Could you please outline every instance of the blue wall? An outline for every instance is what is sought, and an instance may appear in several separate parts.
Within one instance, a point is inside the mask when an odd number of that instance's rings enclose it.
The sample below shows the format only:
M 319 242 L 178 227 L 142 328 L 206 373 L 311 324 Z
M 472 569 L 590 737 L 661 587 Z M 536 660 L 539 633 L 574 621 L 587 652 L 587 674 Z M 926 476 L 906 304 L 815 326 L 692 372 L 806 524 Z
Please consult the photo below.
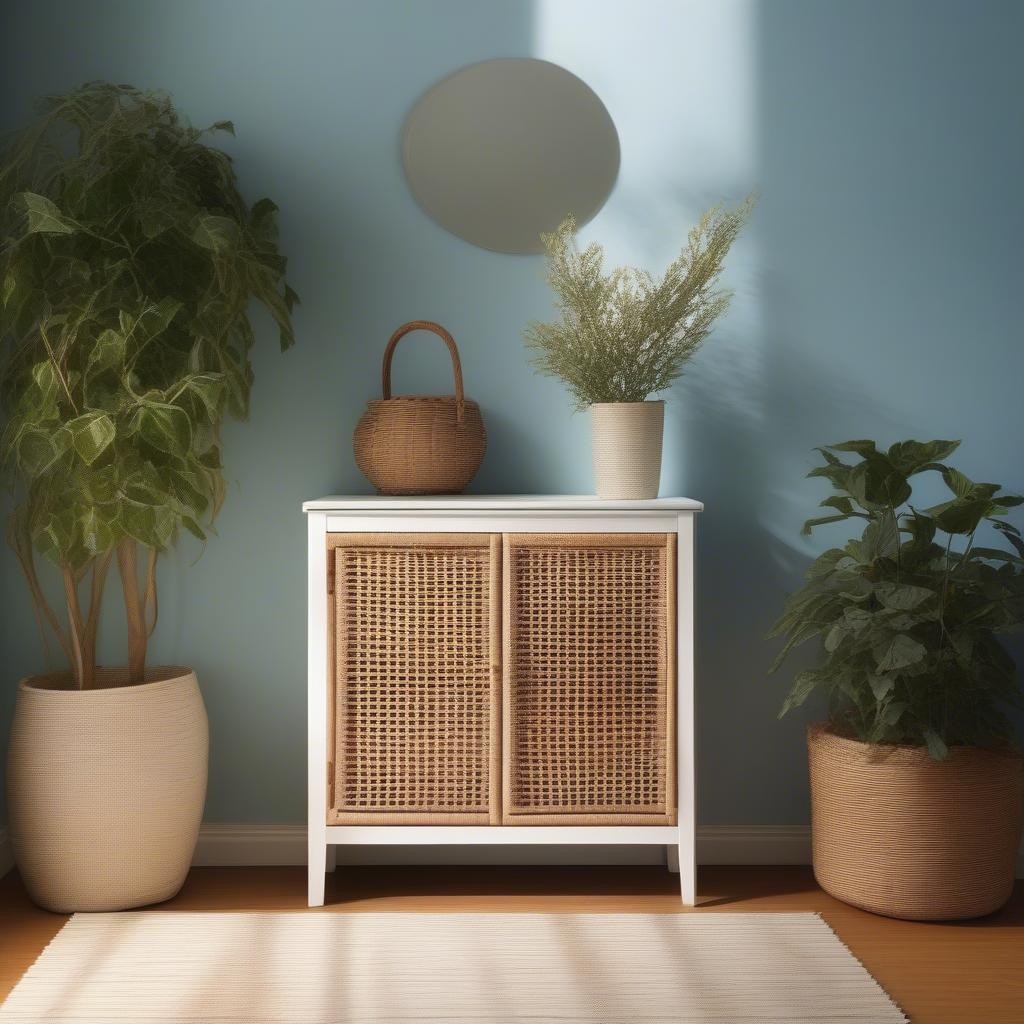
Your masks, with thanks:
M 246 195 L 277 200 L 293 283 L 302 296 L 296 349 L 281 357 L 263 320 L 251 422 L 226 429 L 229 493 L 216 536 L 202 555 L 189 541 L 161 564 L 161 619 L 152 660 L 195 665 L 209 706 L 213 740 L 208 821 L 287 822 L 304 817 L 304 497 L 368 489 L 351 460 L 350 435 L 366 399 L 377 393 L 381 348 L 395 325 L 421 316 L 450 327 L 461 347 L 468 390 L 484 409 L 491 446 L 474 491 L 586 492 L 590 487 L 587 417 L 572 415 L 559 384 L 530 374 L 519 337 L 524 322 L 552 312 L 539 258 L 489 254 L 448 235 L 419 212 L 402 181 L 397 137 L 407 107 L 435 80 L 461 65 L 490 57 L 531 54 L 559 62 L 590 82 L 609 107 L 622 139 L 622 174 L 610 202 L 583 234 L 605 242 L 611 258 L 662 268 L 704 206 L 761 188 L 760 209 L 729 263 L 735 306 L 670 398 L 662 491 L 702 498 L 699 661 L 701 820 L 709 824 L 799 823 L 807 819 L 801 721 L 774 722 L 784 682 L 764 679 L 772 648 L 760 639 L 809 557 L 830 538 L 799 541 L 798 527 L 823 492 L 804 478 L 813 445 L 853 436 L 964 437 L 961 463 L 972 476 L 1024 486 L 1020 279 L 1024 7 L 1011 2 L 688 2 L 552 0 L 482 4 L 469 0 L 342 2 L 41 0 L 7 12 L 0 32 L 1 126 L 22 124 L 34 97 L 97 77 L 168 89 L 194 123 L 233 118 L 238 139 L 228 140 Z M 3 554 L 0 630 L 6 686 L 0 696 L 0 725 L 6 732 L 16 679 L 44 665 L 14 558 Z M 397 390 L 448 390 L 443 351 L 426 342 L 402 347 L 395 362 Z M 123 659 L 118 596 L 112 592 L 101 650 L 108 663 Z

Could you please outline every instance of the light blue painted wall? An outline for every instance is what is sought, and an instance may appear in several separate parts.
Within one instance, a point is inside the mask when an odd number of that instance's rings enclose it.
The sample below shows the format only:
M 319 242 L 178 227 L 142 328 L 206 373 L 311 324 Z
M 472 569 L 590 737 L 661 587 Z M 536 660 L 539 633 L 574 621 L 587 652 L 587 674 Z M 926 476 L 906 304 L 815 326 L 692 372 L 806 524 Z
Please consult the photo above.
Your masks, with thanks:
M 608 206 L 583 234 L 604 241 L 611 257 L 661 269 L 703 206 L 760 187 L 762 204 L 729 264 L 735 307 L 670 398 L 663 491 L 702 498 L 699 659 L 701 819 L 706 823 L 799 823 L 808 817 L 800 721 L 774 722 L 782 684 L 763 678 L 771 648 L 760 638 L 808 559 L 827 539 L 798 541 L 798 527 L 822 492 L 803 478 L 814 445 L 853 435 L 965 437 L 962 464 L 974 476 L 1022 486 L 1020 381 L 1024 367 L 1019 308 L 1024 166 L 1021 110 L 1024 9 L 1016 3 L 679 1 L 345 2 L 39 0 L 6 13 L 0 39 L 3 126 L 21 123 L 33 97 L 98 77 L 167 89 L 196 124 L 231 117 L 239 134 L 230 144 L 246 195 L 277 200 L 293 283 L 302 296 L 296 350 L 280 357 L 266 322 L 258 350 L 252 420 L 225 431 L 229 492 L 216 536 L 203 554 L 187 542 L 161 569 L 161 619 L 153 660 L 190 663 L 198 669 L 210 712 L 213 743 L 208 821 L 297 822 L 304 816 L 304 536 L 299 501 L 319 493 L 367 490 L 353 465 L 349 437 L 365 401 L 378 388 L 380 351 L 393 327 L 421 316 L 447 324 L 460 344 L 469 393 L 483 405 L 491 445 L 474 491 L 581 492 L 590 488 L 587 420 L 571 414 L 559 385 L 529 373 L 519 338 L 524 322 L 551 313 L 540 259 L 484 253 L 446 234 L 419 211 L 405 189 L 397 153 L 399 127 L 410 104 L 433 81 L 461 65 L 489 57 L 533 54 L 561 63 L 594 85 L 620 128 L 622 175 Z M 43 665 L 25 595 L 13 558 L 3 554 L 1 638 L 6 686 L 0 696 L 0 724 L 6 732 L 15 680 Z M 398 389 L 446 390 L 446 369 L 439 345 L 400 349 L 395 378 Z M 102 651 L 107 662 L 122 657 L 118 597 L 113 591 Z

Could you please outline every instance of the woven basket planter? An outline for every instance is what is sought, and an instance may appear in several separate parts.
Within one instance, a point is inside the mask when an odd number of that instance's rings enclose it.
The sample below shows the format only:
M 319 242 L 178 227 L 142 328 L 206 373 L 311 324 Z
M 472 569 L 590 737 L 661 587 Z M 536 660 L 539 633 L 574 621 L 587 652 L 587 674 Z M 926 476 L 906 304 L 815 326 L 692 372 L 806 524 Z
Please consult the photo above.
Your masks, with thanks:
M 814 872 L 821 887 L 843 902 L 886 916 L 918 920 L 947 920 L 977 917 L 995 911 L 1006 902 L 1012 891 L 1024 806 L 1024 761 L 1017 755 L 966 747 L 954 747 L 946 761 L 932 761 L 923 747 L 873 745 L 838 736 L 819 724 L 808 731 Z
M 370 401 L 354 433 L 354 452 L 357 466 L 381 495 L 404 495 L 461 493 L 479 468 L 486 449 L 486 437 L 479 406 L 464 396 L 461 363 L 453 337 L 440 325 L 427 321 L 412 321 L 400 327 L 390 339 L 384 355 L 382 375 L 382 399 Z M 419 329 L 431 331 L 446 341 L 453 364 L 455 394 L 450 396 L 408 395 L 391 397 L 391 364 L 394 351 L 400 339 L 410 332 Z
M 659 492 L 665 403 L 660 400 L 632 403 L 598 403 L 590 406 L 592 430 L 592 456 L 597 497 L 609 499 L 647 499 L 657 497 Z
M 163 901 L 175 895 L 184 883 L 196 842 L 204 805 L 207 779 L 208 730 L 206 713 L 194 673 L 176 666 L 148 670 L 145 684 L 123 686 L 124 670 L 99 670 L 96 690 L 71 690 L 67 673 L 34 677 L 20 682 L 11 732 L 6 776 L 10 827 L 16 862 L 31 897 L 38 905 L 55 912 L 115 911 Z

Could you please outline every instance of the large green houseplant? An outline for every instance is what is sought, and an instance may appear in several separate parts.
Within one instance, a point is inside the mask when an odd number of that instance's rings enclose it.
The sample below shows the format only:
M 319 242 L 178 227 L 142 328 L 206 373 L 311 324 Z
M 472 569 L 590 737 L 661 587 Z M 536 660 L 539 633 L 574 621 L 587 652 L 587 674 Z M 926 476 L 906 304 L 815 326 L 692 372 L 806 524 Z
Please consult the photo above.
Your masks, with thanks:
M 815 870 L 824 887 L 839 897 L 872 910 L 907 917 L 966 917 L 994 910 L 1009 896 L 1021 826 L 1022 768 L 1007 707 L 1022 704 L 1015 664 L 999 638 L 1024 624 L 1024 540 L 1005 515 L 1024 500 L 990 483 L 976 483 L 945 461 L 959 447 L 957 441 L 900 442 L 883 451 L 865 439 L 819 448 L 824 461 L 809 474 L 829 480 L 834 492 L 820 503 L 828 513 L 807 521 L 804 532 L 832 523 L 861 522 L 860 535 L 825 551 L 811 564 L 804 587 L 790 597 L 773 633 L 788 637 L 773 670 L 799 645 L 815 638 L 822 643 L 818 663 L 797 673 L 783 715 L 820 690 L 828 697 L 829 721 L 810 730 Z M 913 501 L 913 477 L 937 473 L 949 493 L 948 499 L 924 509 Z
M 84 884 L 73 893 L 47 894 L 48 877 L 76 856 L 97 865 L 112 845 L 61 841 L 58 859 L 40 808 L 40 782 L 101 814 L 95 787 L 133 770 L 96 744 L 87 714 L 96 708 L 109 745 L 117 746 L 117 711 L 141 700 L 152 688 L 167 707 L 172 695 L 184 704 L 154 728 L 175 731 L 174 714 L 191 718 L 201 737 L 181 738 L 203 765 L 159 766 L 205 792 L 205 717 L 193 674 L 182 669 L 146 671 L 146 645 L 157 619 L 156 561 L 183 529 L 203 539 L 220 508 L 223 489 L 220 432 L 225 415 L 246 416 L 252 382 L 250 300 L 257 298 L 277 322 L 282 350 L 293 344 L 291 310 L 297 296 L 284 282 L 285 263 L 276 242 L 275 205 L 265 198 L 250 207 L 239 191 L 230 156 L 206 143 L 209 133 L 234 131 L 229 121 L 199 131 L 180 118 L 167 96 L 98 81 L 44 101 L 37 120 L 11 140 L 0 161 L 0 195 L 3 364 L 0 391 L 6 420 L 0 450 L 13 493 L 8 535 L 25 573 L 39 623 L 67 657 L 71 675 L 22 683 L 11 744 L 9 782 L 15 848 L 28 882 L 40 901 L 72 910 L 145 902 L 172 889 L 183 857 L 163 857 L 172 868 L 127 889 L 116 884 L 118 854 L 99 881 L 89 867 L 76 869 Z M 106 580 L 113 564 L 119 576 L 127 627 L 126 668 L 97 670 L 96 640 Z M 106 765 L 78 765 L 59 744 L 74 738 L 46 734 L 66 721 L 69 703 L 82 714 L 74 730 Z M 113 838 L 127 857 L 138 856 L 146 827 L 129 821 L 130 835 L 115 825 L 129 808 L 107 806 Z M 54 608 L 37 554 L 55 564 L 66 615 Z M 151 772 L 161 752 L 149 749 L 137 782 L 160 789 Z M 193 800 L 184 834 L 194 839 L 198 821 Z M 78 780 L 51 777 L 64 765 Z M 61 815 L 61 807 L 45 806 L 45 815 Z M 59 824 L 73 834 L 74 817 Z M 49 861 L 37 853 L 50 841 Z
M 732 292 L 717 286 L 725 258 L 756 202 L 752 195 L 735 209 L 715 207 L 705 212 L 688 234 L 686 245 L 658 281 L 648 271 L 620 266 L 605 273 L 603 248 L 595 242 L 580 251 L 575 239 L 576 223 L 570 216 L 553 232 L 542 236 L 546 252 L 548 280 L 557 297 L 558 321 L 549 324 L 529 323 L 524 335 L 536 371 L 563 380 L 578 410 L 591 410 L 593 461 L 598 497 L 634 499 L 658 496 L 665 402 L 650 397 L 670 388 L 730 304 Z

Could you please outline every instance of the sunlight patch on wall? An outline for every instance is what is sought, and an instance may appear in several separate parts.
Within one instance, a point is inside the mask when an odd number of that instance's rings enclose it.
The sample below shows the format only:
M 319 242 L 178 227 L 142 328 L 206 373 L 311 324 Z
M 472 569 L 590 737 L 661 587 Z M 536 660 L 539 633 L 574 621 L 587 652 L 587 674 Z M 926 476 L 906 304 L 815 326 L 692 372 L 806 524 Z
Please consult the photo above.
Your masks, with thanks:
M 619 132 L 622 156 L 619 180 L 604 210 L 579 233 L 582 244 L 597 240 L 605 247 L 608 262 L 634 264 L 658 275 L 682 247 L 688 229 L 706 208 L 721 201 L 736 202 L 757 186 L 757 148 L 754 51 L 754 12 L 751 0 L 725 0 L 719 3 L 659 2 L 631 5 L 608 0 L 539 0 L 535 5 L 535 56 L 561 64 L 588 83 L 606 104 Z M 762 364 L 757 296 L 756 215 L 729 255 L 724 283 L 737 292 L 731 310 L 675 389 L 668 404 L 662 493 L 680 493 L 698 486 L 688 468 L 691 427 L 697 419 L 739 418 L 756 425 L 762 414 L 759 391 Z

